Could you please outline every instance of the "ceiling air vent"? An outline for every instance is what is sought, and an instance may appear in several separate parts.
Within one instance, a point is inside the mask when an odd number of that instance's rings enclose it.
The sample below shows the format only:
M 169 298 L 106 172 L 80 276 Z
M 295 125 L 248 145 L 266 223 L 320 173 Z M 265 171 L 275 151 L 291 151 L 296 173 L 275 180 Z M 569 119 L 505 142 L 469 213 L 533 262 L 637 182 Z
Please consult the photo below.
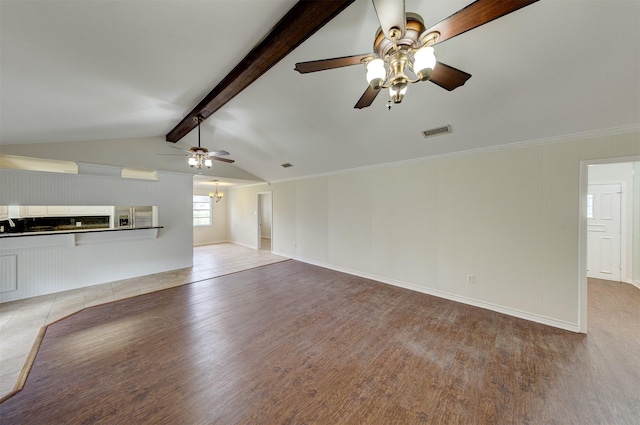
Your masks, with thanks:
M 440 127 L 422 131 L 422 133 L 425 139 L 426 138 L 436 136 L 444 134 L 448 134 L 452 132 L 451 125 L 448 125 Z
M 288 168 L 294 166 L 290 163 L 285 163 L 280 165 L 284 168 Z

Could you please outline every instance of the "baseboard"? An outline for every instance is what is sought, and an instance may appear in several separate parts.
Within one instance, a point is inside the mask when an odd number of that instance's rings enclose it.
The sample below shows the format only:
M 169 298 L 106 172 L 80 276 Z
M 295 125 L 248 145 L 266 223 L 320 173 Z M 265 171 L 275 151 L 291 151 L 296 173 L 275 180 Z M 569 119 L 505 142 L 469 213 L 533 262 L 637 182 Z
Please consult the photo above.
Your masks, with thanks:
M 430 288 L 423 287 L 408 283 L 365 273 L 324 263 L 297 257 L 290 257 L 293 259 L 302 262 L 341 272 L 399 287 L 465 304 L 489 310 L 553 327 L 578 333 L 580 332 L 580 328 L 579 324 L 559 320 L 515 309 L 461 296 Z
M 636 281 L 632 279 L 625 279 L 620 281 L 622 282 L 620 283 L 624 283 L 632 285 L 640 289 L 640 281 Z M 616 282 L 615 280 L 614 282 Z
M 257 246 L 254 245 L 254 246 L 249 245 L 238 242 L 232 241 L 228 241 L 226 242 L 241 246 L 246 247 L 252 249 L 258 249 Z
M 212 241 L 195 244 L 193 245 L 194 247 L 210 245 L 217 244 L 226 243 L 230 241 L 225 240 L 221 240 L 219 241 Z

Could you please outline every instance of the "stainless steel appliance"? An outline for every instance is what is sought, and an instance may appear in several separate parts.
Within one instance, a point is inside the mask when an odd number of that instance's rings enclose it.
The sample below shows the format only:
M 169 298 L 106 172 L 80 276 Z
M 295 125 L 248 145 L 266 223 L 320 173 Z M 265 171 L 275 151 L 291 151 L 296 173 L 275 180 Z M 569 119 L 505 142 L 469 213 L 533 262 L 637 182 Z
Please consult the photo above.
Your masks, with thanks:
M 118 228 L 132 228 L 153 227 L 153 206 L 115 206 L 115 215 L 114 226 Z

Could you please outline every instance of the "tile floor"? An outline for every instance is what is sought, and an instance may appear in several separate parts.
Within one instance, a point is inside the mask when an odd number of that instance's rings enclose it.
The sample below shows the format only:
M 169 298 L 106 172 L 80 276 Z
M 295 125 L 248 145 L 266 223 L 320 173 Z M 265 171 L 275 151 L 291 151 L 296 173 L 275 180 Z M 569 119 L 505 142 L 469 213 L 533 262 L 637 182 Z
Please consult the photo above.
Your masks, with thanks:
M 257 250 L 229 243 L 224 243 L 194 247 L 192 267 L 156 274 L 118 281 L 0 304 L 0 397 L 10 393 L 13 389 L 41 327 L 67 316 L 84 308 L 163 289 L 190 283 L 285 260 L 286 258 L 273 254 L 265 247 L 270 247 L 270 241 L 263 241 L 262 250 Z

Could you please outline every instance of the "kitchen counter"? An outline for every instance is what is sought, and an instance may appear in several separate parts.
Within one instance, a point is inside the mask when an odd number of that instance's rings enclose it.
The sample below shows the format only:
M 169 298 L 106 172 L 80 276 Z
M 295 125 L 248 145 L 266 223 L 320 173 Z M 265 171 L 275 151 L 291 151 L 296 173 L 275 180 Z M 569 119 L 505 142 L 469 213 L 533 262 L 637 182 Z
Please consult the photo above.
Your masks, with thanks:
M 15 237 L 35 236 L 50 235 L 71 234 L 91 232 L 103 232 L 126 231 L 136 230 L 153 229 L 161 229 L 165 227 L 161 226 L 153 226 L 151 227 L 138 227 L 132 228 L 128 227 L 118 228 L 108 228 L 86 229 L 61 230 L 43 231 L 37 231 L 17 233 L 1 233 L 0 238 Z
M 162 226 L 155 226 L 151 227 L 121 228 L 84 229 L 14 233 L 5 233 L 0 236 L 0 250 L 5 251 L 10 250 L 51 246 L 66 246 L 70 247 L 79 245 L 112 242 L 156 239 L 159 230 L 165 228 Z

